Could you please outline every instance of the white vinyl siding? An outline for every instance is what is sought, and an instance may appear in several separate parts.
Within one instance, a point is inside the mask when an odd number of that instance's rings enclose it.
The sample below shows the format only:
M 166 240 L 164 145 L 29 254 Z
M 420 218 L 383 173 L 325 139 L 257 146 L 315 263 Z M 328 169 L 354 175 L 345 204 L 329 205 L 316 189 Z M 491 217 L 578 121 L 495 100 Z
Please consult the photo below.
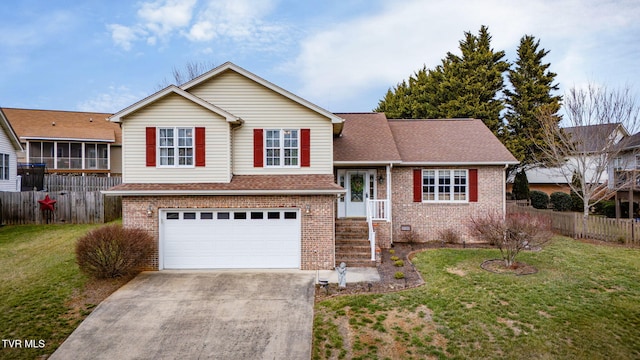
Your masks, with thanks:
M 230 166 L 230 146 L 229 141 L 230 125 L 224 118 L 176 94 L 172 94 L 126 117 L 122 122 L 123 138 L 123 151 L 125 155 L 122 159 L 123 181 L 127 183 L 190 183 L 229 182 L 231 177 Z M 177 167 L 146 166 L 146 127 L 167 128 L 205 127 L 205 148 L 206 166 L 189 168 Z
M 193 94 L 220 107 L 244 120 L 243 126 L 233 131 L 233 173 L 238 175 L 257 174 L 329 174 L 333 172 L 333 137 L 331 120 L 303 106 L 232 71 L 227 71 L 202 84 L 188 90 Z M 310 128 L 310 167 L 270 167 L 254 168 L 253 163 L 253 129 L 303 129 Z
M 13 146 L 5 132 L 0 128 L 0 154 L 7 155 L 6 157 L 2 155 L 2 162 L 8 160 L 7 168 L 4 168 L 8 170 L 8 178 L 0 178 L 0 191 L 20 191 L 20 187 L 17 183 L 17 165 L 16 152 Z

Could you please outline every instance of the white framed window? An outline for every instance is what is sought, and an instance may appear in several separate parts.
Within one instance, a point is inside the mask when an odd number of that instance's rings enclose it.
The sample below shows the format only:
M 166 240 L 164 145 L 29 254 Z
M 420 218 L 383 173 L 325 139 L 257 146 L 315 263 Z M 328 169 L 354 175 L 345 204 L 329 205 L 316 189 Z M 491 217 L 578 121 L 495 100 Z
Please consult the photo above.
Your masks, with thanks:
M 0 180 L 9 180 L 10 172 L 10 158 L 8 154 L 0 154 Z
M 299 166 L 299 155 L 300 151 L 299 138 L 299 130 L 295 129 L 267 129 L 265 132 L 265 162 L 266 166 L 277 167 L 295 167 Z
M 188 128 L 174 127 L 176 128 L 158 128 L 158 148 L 159 166 L 166 167 L 190 167 L 194 166 L 194 129 L 190 127 Z
M 422 200 L 425 202 L 468 202 L 469 197 L 468 174 L 468 170 L 460 169 L 435 169 L 431 170 L 423 170 L 422 175 Z

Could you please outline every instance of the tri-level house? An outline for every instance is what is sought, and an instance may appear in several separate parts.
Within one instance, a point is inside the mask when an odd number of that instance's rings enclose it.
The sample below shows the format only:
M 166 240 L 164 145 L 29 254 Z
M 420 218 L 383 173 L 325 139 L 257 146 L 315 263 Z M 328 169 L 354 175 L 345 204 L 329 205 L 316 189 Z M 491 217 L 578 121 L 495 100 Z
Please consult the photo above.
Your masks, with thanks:
M 423 241 L 436 239 L 440 230 L 454 229 L 471 242 L 466 226 L 470 217 L 493 212 L 503 214 L 505 210 L 505 166 L 517 162 L 480 120 L 468 119 L 442 120 L 389 120 L 381 113 L 356 113 L 336 114 L 321 108 L 232 63 L 226 63 L 179 87 L 170 86 L 114 114 L 111 119 L 122 127 L 122 184 L 107 190 L 106 195 L 123 195 L 123 226 L 147 229 L 157 240 L 157 253 L 148 261 L 150 269 L 221 268 L 268 268 L 331 269 L 343 260 L 350 266 L 375 265 L 376 249 L 389 247 L 395 241 L 403 241 L 408 233 Z

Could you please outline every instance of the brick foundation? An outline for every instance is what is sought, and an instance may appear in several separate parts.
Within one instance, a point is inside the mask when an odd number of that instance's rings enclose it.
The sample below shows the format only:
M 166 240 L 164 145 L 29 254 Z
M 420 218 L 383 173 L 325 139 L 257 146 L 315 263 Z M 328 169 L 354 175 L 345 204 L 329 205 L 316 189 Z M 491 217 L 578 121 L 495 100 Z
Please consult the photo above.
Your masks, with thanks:
M 156 240 L 156 245 L 159 246 L 159 209 L 170 209 L 207 208 L 218 209 L 227 208 L 231 209 L 246 208 L 300 208 L 301 220 L 301 270 L 333 269 L 335 261 L 334 231 L 335 213 L 335 195 L 315 195 L 313 196 L 152 196 L 125 196 L 122 201 L 123 213 L 123 226 L 127 228 L 138 228 L 148 231 Z M 146 269 L 151 270 L 159 270 L 159 252 L 157 247 L 155 253 L 149 260 Z M 149 207 L 152 213 L 150 218 L 147 214 Z M 307 204 L 310 210 L 307 214 Z

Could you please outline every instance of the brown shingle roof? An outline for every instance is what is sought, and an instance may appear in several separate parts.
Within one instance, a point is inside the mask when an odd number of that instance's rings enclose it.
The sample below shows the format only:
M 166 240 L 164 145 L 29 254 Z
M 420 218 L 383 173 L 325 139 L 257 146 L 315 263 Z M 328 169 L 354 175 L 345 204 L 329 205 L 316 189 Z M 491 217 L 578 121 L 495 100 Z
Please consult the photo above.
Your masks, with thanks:
M 474 119 L 412 120 L 389 120 L 389 125 L 404 163 L 441 163 L 446 164 L 467 163 L 489 163 L 494 164 L 517 163 L 517 161 L 513 156 L 485 125 L 481 120 Z
M 281 191 L 288 194 L 296 193 L 341 193 L 345 190 L 335 183 L 332 174 L 319 174 L 315 175 L 235 175 L 230 183 L 183 183 L 175 184 L 153 183 L 127 183 L 118 185 L 107 190 L 110 194 L 125 193 L 157 194 L 168 193 L 194 193 L 212 194 L 228 192 L 237 194 L 244 192 L 248 194 L 263 193 L 276 193 Z
M 10 108 L 1 108 L 18 136 L 22 141 L 24 138 L 43 139 L 75 139 L 103 141 L 110 141 L 116 144 L 121 144 L 121 130 L 118 124 L 105 120 L 112 114 L 104 113 L 82 112 L 44 110 L 19 109 Z
M 334 139 L 334 161 L 341 162 L 341 161 L 380 162 L 399 162 L 401 159 L 386 118 L 385 113 L 338 113 L 337 115 L 346 120 L 340 137 Z

